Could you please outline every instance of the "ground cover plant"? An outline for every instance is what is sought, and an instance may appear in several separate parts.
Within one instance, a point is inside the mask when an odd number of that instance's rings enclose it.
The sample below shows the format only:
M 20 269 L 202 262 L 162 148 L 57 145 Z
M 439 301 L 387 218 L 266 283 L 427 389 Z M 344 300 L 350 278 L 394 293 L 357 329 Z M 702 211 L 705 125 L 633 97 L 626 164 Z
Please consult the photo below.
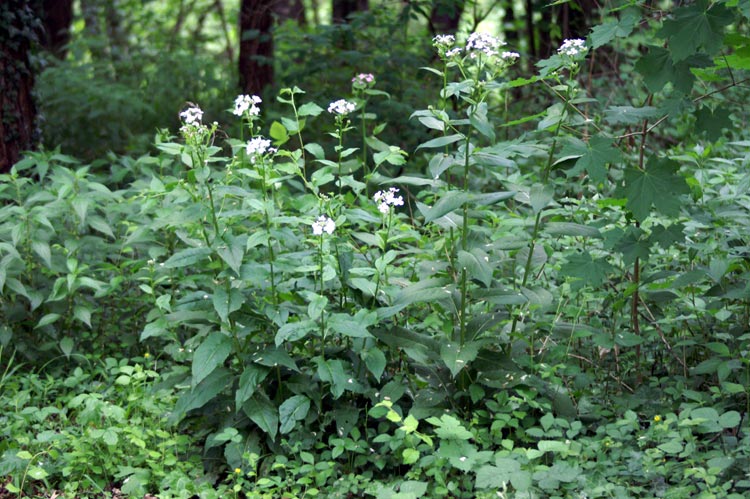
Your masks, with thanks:
M 736 105 L 747 97 L 747 7 L 729 2 L 675 5 L 666 17 L 637 4 L 614 10 L 584 38 L 567 39 L 529 74 L 520 70 L 521 50 L 486 32 L 432 37 L 433 63 L 419 70 L 436 95 L 400 119 L 421 142 L 410 150 L 386 131 L 399 118 L 384 113 L 393 97 L 374 71 L 346 75 L 348 88 L 322 102 L 297 85 L 279 90 L 272 114 L 267 97 L 242 94 L 228 101 L 220 119 L 193 102 L 181 107 L 179 130 L 159 130 L 150 153 L 84 163 L 59 151 L 32 152 L 1 177 L 0 274 L 1 468 L 8 494 L 99 497 L 108 491 L 135 497 L 425 497 L 746 497 L 750 490 L 750 301 L 747 228 L 750 208 L 746 117 Z M 620 53 L 623 88 L 608 92 L 597 61 Z M 518 110 L 518 98 L 539 108 Z

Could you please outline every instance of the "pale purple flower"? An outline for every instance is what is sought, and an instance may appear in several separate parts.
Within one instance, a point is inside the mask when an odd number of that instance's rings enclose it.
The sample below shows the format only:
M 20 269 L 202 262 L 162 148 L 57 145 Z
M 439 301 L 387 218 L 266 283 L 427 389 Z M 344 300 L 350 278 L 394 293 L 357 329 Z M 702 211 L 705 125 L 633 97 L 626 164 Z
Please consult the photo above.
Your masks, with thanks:
M 389 212 L 391 206 L 403 206 L 404 202 L 402 196 L 395 196 L 399 193 L 399 189 L 392 187 L 385 191 L 377 191 L 374 196 L 374 201 L 378 203 L 378 209 L 381 213 L 386 214 Z
M 505 51 L 500 54 L 500 57 L 505 60 L 511 62 L 513 62 L 520 57 L 520 54 L 516 52 L 512 51 Z
M 370 73 L 361 73 L 352 78 L 352 84 L 359 86 L 366 87 L 374 83 L 375 79 L 374 75 Z
M 445 56 L 448 58 L 453 58 L 451 57 L 457 56 L 461 54 L 462 50 L 459 46 L 449 50 L 445 52 Z
M 334 114 L 344 116 L 354 111 L 356 107 L 355 103 L 341 99 L 330 103 L 328 108 L 328 112 Z
M 235 98 L 233 114 L 241 117 L 246 111 L 251 116 L 258 116 L 261 110 L 255 105 L 262 102 L 261 98 L 255 95 L 250 96 L 242 94 Z
M 585 54 L 588 50 L 585 44 L 585 40 L 581 39 L 566 39 L 563 43 L 558 49 L 558 54 L 568 56 L 574 58 Z
M 199 107 L 195 105 L 191 105 L 190 107 L 180 113 L 180 116 L 187 125 L 200 125 L 203 115 L 203 111 Z
M 321 236 L 324 232 L 330 235 L 335 231 L 336 225 L 334 221 L 330 218 L 325 216 L 326 215 L 321 215 L 312 225 L 312 229 L 313 235 Z

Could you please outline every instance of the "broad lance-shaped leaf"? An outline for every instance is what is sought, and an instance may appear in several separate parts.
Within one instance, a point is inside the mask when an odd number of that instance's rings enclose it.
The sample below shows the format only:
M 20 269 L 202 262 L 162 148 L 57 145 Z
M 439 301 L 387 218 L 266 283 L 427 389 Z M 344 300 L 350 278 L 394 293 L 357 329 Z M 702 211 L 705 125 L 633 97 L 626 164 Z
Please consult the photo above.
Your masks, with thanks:
M 174 254 L 164 262 L 164 268 L 178 268 L 196 264 L 209 256 L 212 252 L 211 248 L 203 247 L 196 248 L 188 248 L 180 251 Z
M 251 398 L 255 392 L 259 384 L 263 381 L 270 371 L 270 369 L 254 364 L 248 364 L 245 368 L 239 380 L 239 384 L 235 394 L 235 401 L 236 411 L 240 410 L 245 402 Z
M 425 222 L 429 222 L 437 219 L 463 206 L 465 203 L 470 202 L 480 205 L 490 205 L 513 197 L 516 193 L 511 191 L 507 191 L 478 194 L 461 191 L 449 191 L 438 200 L 432 208 L 421 209 L 425 217 Z
M 224 284 L 215 288 L 212 298 L 212 302 L 215 310 L 223 322 L 227 322 L 229 314 L 240 309 L 244 301 L 244 297 L 239 289 L 230 289 L 228 294 Z
M 289 433 L 294 427 L 297 422 L 304 419 L 309 411 L 310 405 L 310 399 L 303 395 L 295 395 L 284 401 L 279 408 L 279 412 L 280 432 L 283 434 Z
M 242 407 L 243 412 L 263 431 L 270 436 L 271 439 L 274 440 L 278 432 L 279 421 L 277 408 L 268 398 L 264 393 L 258 392 L 249 400 L 244 403 Z
M 579 157 L 573 168 L 567 171 L 568 177 L 579 175 L 583 170 L 587 171 L 592 181 L 598 184 L 607 180 L 607 164 L 619 163 L 622 159 L 622 153 L 614 144 L 614 139 L 599 135 L 595 135 L 590 138 L 588 142 L 584 142 L 578 139 L 571 139 L 561 152 L 562 158 Z
M 681 204 L 680 195 L 689 193 L 689 188 L 683 177 L 678 172 L 679 164 L 667 158 L 659 158 L 651 157 L 644 170 L 632 168 L 625 171 L 625 185 L 624 192 L 627 199 L 626 206 L 641 223 L 649 214 L 653 205 L 660 213 L 669 216 L 675 216 L 679 214 Z
M 229 386 L 233 378 L 233 374 L 223 367 L 219 367 L 213 371 L 195 387 L 190 390 L 183 393 L 176 403 L 174 409 L 169 417 L 169 422 L 174 424 L 180 421 L 188 411 L 201 407 L 216 397 L 225 389 Z
M 196 386 L 227 359 L 232 350 L 232 342 L 230 337 L 220 332 L 213 332 L 207 336 L 198 348 L 194 351 L 192 366 L 192 387 Z
M 339 398 L 345 390 L 350 376 L 345 372 L 343 362 L 338 359 L 333 359 L 327 360 L 320 357 L 314 359 L 318 367 L 317 370 L 318 375 L 323 383 L 329 383 L 331 393 L 335 400 Z
M 453 377 L 457 376 L 459 372 L 469 365 L 476 357 L 482 344 L 478 342 L 468 342 L 462 345 L 457 342 L 445 343 L 441 346 L 440 354 L 441 358 L 450 371 Z
M 489 262 L 489 257 L 486 253 L 479 249 L 475 248 L 470 252 L 459 250 L 458 255 L 458 262 L 460 267 L 466 270 L 470 278 L 475 279 L 483 283 L 485 287 L 489 288 L 492 283 L 493 275 L 493 269 Z

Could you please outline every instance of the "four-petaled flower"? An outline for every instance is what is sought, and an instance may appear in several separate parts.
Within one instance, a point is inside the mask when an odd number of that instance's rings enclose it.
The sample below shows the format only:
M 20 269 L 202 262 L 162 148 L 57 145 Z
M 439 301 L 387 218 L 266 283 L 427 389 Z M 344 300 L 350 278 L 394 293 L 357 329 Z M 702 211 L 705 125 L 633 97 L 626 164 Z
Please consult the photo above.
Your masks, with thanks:
M 190 107 L 180 113 L 180 116 L 187 125 L 200 125 L 203 116 L 203 112 L 199 107 L 195 105 L 191 105 Z
M 266 153 L 272 153 L 277 152 L 275 148 L 270 147 L 271 141 L 260 137 L 254 137 L 247 143 L 246 148 L 246 154 L 250 157 L 251 163 L 255 163 L 257 157 L 262 155 Z
M 452 35 L 438 34 L 433 39 L 433 45 L 436 47 L 442 47 L 447 48 L 453 46 L 455 42 L 455 37 Z
M 585 44 L 585 40 L 581 39 L 566 39 L 561 46 L 557 49 L 558 54 L 574 58 L 585 54 L 588 50 Z
M 242 94 L 235 98 L 233 114 L 240 116 L 247 112 L 251 116 L 259 116 L 260 110 L 257 104 L 261 103 L 262 99 L 255 95 L 250 96 Z
M 373 85 L 375 81 L 374 75 L 370 73 L 360 73 L 352 78 L 352 83 L 355 88 L 367 88 Z
M 479 52 L 484 53 L 487 57 L 497 56 L 499 47 L 506 45 L 503 41 L 498 38 L 488 34 L 475 32 L 471 34 L 467 40 L 466 46 L 466 50 L 470 52 L 470 57 L 475 58 Z
M 356 104 L 352 102 L 342 99 L 340 99 L 331 103 L 328 108 L 328 112 L 334 114 L 344 116 L 354 111 L 356 107 Z
M 500 54 L 500 57 L 505 60 L 510 61 L 514 61 L 520 57 L 519 53 L 512 51 L 505 51 Z
M 325 215 L 321 215 L 312 225 L 312 229 L 313 235 L 321 236 L 324 232 L 330 235 L 335 231 L 336 225 L 334 221 Z
M 381 213 L 386 214 L 388 213 L 391 206 L 403 206 L 404 202 L 402 196 L 396 196 L 400 190 L 392 186 L 389 190 L 375 192 L 374 199 L 378 204 L 378 209 Z

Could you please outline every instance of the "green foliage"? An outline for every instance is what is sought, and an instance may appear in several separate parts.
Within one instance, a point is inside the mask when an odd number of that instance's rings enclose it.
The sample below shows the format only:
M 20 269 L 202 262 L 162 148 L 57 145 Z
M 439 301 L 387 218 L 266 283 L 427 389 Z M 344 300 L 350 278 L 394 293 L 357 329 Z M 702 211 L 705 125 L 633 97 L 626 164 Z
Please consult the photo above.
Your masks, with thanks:
M 514 56 L 438 37 L 436 67 L 426 69 L 423 109 L 410 110 L 413 148 L 388 138 L 384 102 L 406 99 L 386 74 L 353 82 L 342 70 L 336 98 L 320 99 L 295 86 L 279 91 L 280 111 L 240 110 L 234 137 L 192 108 L 183 112 L 179 138 L 160 132 L 151 155 L 116 159 L 109 177 L 96 175 L 99 164 L 85 165 L 57 152 L 32 155 L 2 178 L 3 221 L 0 232 L 1 343 L 29 361 L 77 362 L 85 352 L 106 350 L 103 343 L 154 352 L 169 368 L 168 417 L 152 425 L 192 436 L 202 444 L 204 462 L 224 488 L 249 497 L 368 495 L 376 497 L 555 497 L 586 491 L 588 497 L 740 497 L 749 490 L 747 417 L 750 408 L 748 209 L 747 144 L 726 103 L 745 95 L 718 50 L 744 47 L 742 39 L 725 36 L 743 14 L 731 5 L 700 3 L 674 7 L 672 18 L 654 18 L 632 6 L 591 33 L 593 48 L 622 49 L 628 85 L 613 95 L 594 91 L 585 70 L 590 49 L 581 41 L 537 64 L 538 73 L 514 79 Z M 88 438 L 62 459 L 60 475 L 32 463 L 42 447 L 15 448 L 2 458 L 19 490 L 26 475 L 41 481 L 71 476 L 70 493 L 92 472 L 98 488 L 131 475 L 132 483 L 176 487 L 146 459 L 115 473 L 121 454 L 101 452 L 124 442 L 138 447 L 127 424 L 138 411 L 127 404 L 107 406 L 103 395 L 88 389 L 65 403 Z M 126 361 L 104 361 L 116 389 L 159 377 Z M 514 117 L 513 93 L 532 94 L 545 106 Z M 339 25 L 327 33 L 341 44 L 373 43 L 368 32 L 357 42 Z M 353 54 L 338 52 L 330 60 L 314 59 L 309 64 L 337 64 Z M 680 19 L 700 34 L 688 45 Z M 373 33 L 393 25 L 392 12 L 372 28 Z M 299 50 L 333 50 L 315 42 Z

